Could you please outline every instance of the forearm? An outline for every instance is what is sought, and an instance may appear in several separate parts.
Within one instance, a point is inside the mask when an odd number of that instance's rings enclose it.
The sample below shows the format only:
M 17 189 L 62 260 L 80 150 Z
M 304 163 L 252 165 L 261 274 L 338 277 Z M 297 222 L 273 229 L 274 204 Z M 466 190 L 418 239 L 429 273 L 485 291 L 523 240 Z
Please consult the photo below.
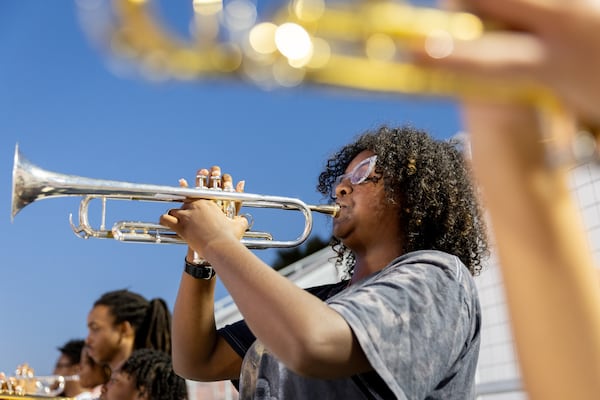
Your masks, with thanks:
M 365 370 L 369 368 L 361 349 L 356 343 L 349 326 L 341 316 L 319 299 L 308 293 L 266 265 L 238 241 L 204 248 L 205 254 L 211 261 L 252 331 L 287 367 L 298 373 L 318 377 L 328 377 L 341 376 Z
M 183 272 L 174 307 L 172 328 L 173 334 L 173 361 L 175 369 L 184 376 L 188 376 L 207 361 L 214 347 L 216 332 L 214 317 L 214 281 L 196 280 Z
M 489 212 L 497 245 L 514 335 L 525 382 L 532 399 L 593 398 L 600 389 L 600 285 L 578 210 L 569 192 L 567 170 L 548 166 L 540 137 L 531 133 L 539 131 L 538 121 L 532 111 L 497 105 L 492 107 L 470 104 L 465 114 L 465 120 L 472 137 L 473 166 L 477 179 L 483 190 L 486 208 Z
M 233 357 L 233 350 L 224 351 L 225 342 L 217 336 L 214 315 L 214 301 L 215 279 L 210 280 L 196 279 L 183 272 L 174 308 L 172 332 L 173 340 L 173 364 L 177 373 L 189 379 L 202 380 L 231 379 L 239 377 L 239 368 L 230 370 L 232 360 L 240 357 Z M 241 363 L 241 359 L 237 360 Z

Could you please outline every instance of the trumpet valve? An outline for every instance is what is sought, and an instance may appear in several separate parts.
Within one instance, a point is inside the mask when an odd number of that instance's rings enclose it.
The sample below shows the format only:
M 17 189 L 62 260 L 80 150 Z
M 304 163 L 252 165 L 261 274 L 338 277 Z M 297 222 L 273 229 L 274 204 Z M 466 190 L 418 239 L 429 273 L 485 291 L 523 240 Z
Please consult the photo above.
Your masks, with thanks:
M 207 169 L 199 169 L 196 174 L 195 187 L 197 189 L 206 189 L 208 186 L 208 177 L 209 173 Z
M 211 175 L 210 180 L 210 188 L 216 190 L 221 190 L 221 186 L 222 180 L 221 174 L 219 170 L 214 170 Z

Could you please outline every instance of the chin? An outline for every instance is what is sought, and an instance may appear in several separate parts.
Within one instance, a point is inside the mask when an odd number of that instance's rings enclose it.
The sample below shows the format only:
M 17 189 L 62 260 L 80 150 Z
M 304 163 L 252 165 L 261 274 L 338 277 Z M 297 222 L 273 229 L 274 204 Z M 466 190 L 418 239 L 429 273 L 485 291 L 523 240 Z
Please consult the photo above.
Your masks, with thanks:
M 343 240 L 349 233 L 351 229 L 348 225 L 346 221 L 340 221 L 336 219 L 333 224 L 332 231 L 332 235 L 338 239 L 339 240 Z
M 339 231 L 341 230 L 337 229 L 334 225 L 332 232 L 332 236 L 338 240 L 341 241 L 343 240 L 343 236 L 345 236 Z
M 334 228 L 332 232 L 332 236 L 339 240 L 343 245 L 346 238 L 347 240 L 348 235 L 348 232 L 345 232 Z

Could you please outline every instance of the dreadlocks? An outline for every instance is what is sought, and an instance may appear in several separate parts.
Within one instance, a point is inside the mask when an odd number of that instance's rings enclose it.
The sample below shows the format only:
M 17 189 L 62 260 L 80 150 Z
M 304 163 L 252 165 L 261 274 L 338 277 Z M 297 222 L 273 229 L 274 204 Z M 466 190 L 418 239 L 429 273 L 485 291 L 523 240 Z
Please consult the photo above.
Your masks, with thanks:
M 163 299 L 156 298 L 149 301 L 139 294 L 124 289 L 104 293 L 94 304 L 94 306 L 103 305 L 108 307 L 115 320 L 115 324 L 127 321 L 131 324 L 135 332 L 135 338 L 133 350 L 144 348 L 148 348 L 160 350 L 170 355 L 171 353 L 171 315 L 166 303 Z

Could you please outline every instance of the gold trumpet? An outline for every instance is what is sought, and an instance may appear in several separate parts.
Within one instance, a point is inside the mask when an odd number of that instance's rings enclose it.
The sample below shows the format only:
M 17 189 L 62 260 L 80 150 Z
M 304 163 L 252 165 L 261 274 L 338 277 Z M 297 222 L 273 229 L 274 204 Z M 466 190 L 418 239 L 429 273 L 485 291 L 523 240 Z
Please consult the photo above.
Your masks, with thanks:
M 212 76 L 239 77 L 263 87 L 291 87 L 306 83 L 348 88 L 364 91 L 424 95 L 482 97 L 537 104 L 554 103 L 554 96 L 545 88 L 531 82 L 515 80 L 509 82 L 486 80 L 420 67 L 411 62 L 410 50 L 421 49 L 436 57 L 442 57 L 450 51 L 455 41 L 474 40 L 492 28 L 491 24 L 468 12 L 417 6 L 402 0 L 353 0 L 337 1 L 315 0 L 289 0 L 269 15 L 260 15 L 255 5 L 249 0 L 189 0 L 193 9 L 189 38 L 176 34 L 164 24 L 156 11 L 156 3 L 150 0 L 113 0 L 105 3 L 110 9 L 104 19 L 100 10 L 81 9 L 83 24 L 109 53 L 116 54 L 139 65 L 141 73 L 150 79 L 200 79 Z
M 79 375 L 63 376 L 59 375 L 39 376 L 35 375 L 33 370 L 27 363 L 17 366 L 14 376 L 7 376 L 4 372 L 0 372 L 0 400 L 9 399 L 58 398 L 56 397 L 64 391 L 66 381 L 79 381 Z
M 121 241 L 162 244 L 185 244 L 184 240 L 164 226 L 158 224 L 133 221 L 120 221 L 115 223 L 110 230 L 105 228 L 106 200 L 125 200 L 155 202 L 182 202 L 188 199 L 205 199 L 227 204 L 239 204 L 243 207 L 265 208 L 300 211 L 304 217 L 304 226 L 302 232 L 293 240 L 274 240 L 270 233 L 264 232 L 247 231 L 241 241 L 248 248 L 257 249 L 291 247 L 298 246 L 307 239 L 312 229 L 312 212 L 318 212 L 335 217 L 339 211 L 339 206 L 334 204 L 308 205 L 299 199 L 201 188 L 184 188 L 85 178 L 78 176 L 61 174 L 45 170 L 31 163 L 21 154 L 17 145 L 15 149 L 13 172 L 12 201 L 12 220 L 22 208 L 34 201 L 47 198 L 69 196 L 83 196 L 79 209 L 79 223 L 75 226 L 70 215 L 70 223 L 73 230 L 80 238 L 107 238 Z M 90 225 L 88 215 L 89 203 L 95 199 L 100 199 L 102 203 L 102 217 L 100 229 L 95 229 Z

